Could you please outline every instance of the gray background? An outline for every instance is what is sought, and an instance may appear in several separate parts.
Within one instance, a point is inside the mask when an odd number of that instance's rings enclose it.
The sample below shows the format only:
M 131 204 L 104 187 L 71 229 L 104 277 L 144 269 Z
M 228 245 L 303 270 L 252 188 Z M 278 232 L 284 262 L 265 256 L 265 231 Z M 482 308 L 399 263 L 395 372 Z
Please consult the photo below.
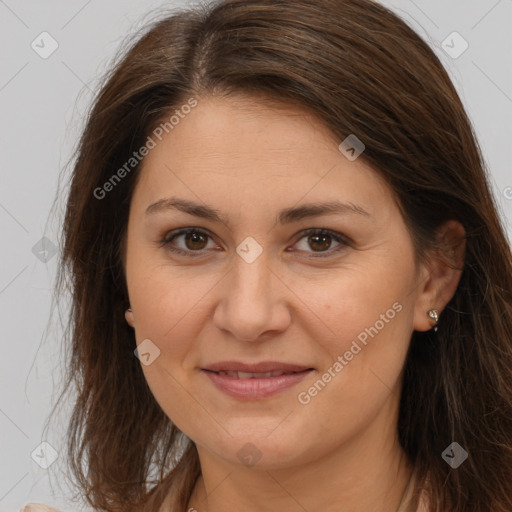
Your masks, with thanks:
M 59 174 L 69 159 L 82 125 L 82 117 L 100 77 L 125 38 L 148 19 L 147 13 L 156 8 L 181 5 L 177 2 L 121 0 L 106 2 L 91 0 L 46 1 L 0 0 L 0 33 L 2 53 L 0 70 L 1 148 L 0 225 L 2 240 L 0 275 L 0 318 L 2 327 L 0 369 L 0 512 L 15 511 L 26 502 L 37 501 L 56 506 L 63 511 L 78 510 L 78 505 L 68 503 L 66 487 L 59 488 L 59 469 L 63 463 L 62 430 L 66 422 L 66 408 L 54 427 L 43 437 L 43 426 L 52 406 L 61 374 L 62 349 L 58 343 L 59 331 L 55 326 L 45 333 L 51 309 L 52 286 L 58 257 L 52 256 L 51 243 L 57 245 L 59 221 L 47 223 L 57 189 Z M 510 170 L 510 149 L 512 129 L 511 44 L 512 0 L 405 0 L 382 2 L 397 12 L 428 40 L 450 73 L 474 126 L 490 171 L 495 194 L 510 237 L 512 233 L 512 177 Z M 469 43 L 469 48 L 457 58 L 448 57 L 441 44 L 454 30 Z M 30 45 L 45 30 L 58 42 L 58 49 L 44 60 Z M 62 454 L 48 470 L 43 468 L 30 456 L 34 452 L 50 460 L 51 455 L 37 447 L 46 440 Z M 46 263 L 32 250 L 44 235 L 49 240 L 43 248 L 49 250 Z M 62 212 L 65 196 L 63 192 L 57 212 Z M 449 40 L 456 50 L 461 47 Z

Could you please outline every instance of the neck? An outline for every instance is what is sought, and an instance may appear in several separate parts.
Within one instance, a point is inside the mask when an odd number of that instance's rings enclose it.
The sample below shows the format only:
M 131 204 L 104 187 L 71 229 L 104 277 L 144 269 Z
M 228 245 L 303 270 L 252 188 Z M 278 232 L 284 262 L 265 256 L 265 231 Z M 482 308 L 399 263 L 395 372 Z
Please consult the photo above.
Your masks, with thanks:
M 319 454 L 316 458 L 308 454 L 306 462 L 291 466 L 275 468 L 260 468 L 256 465 L 250 468 L 233 464 L 198 446 L 202 473 L 197 481 L 186 511 L 194 508 L 198 512 L 228 512 L 239 510 L 264 512 L 318 510 L 329 512 L 366 512 L 371 509 L 383 512 L 395 512 L 408 509 L 404 495 L 412 473 L 412 466 L 399 444 L 396 435 L 396 427 L 387 426 L 377 419 L 367 429 L 345 443 L 338 446 L 327 454 Z

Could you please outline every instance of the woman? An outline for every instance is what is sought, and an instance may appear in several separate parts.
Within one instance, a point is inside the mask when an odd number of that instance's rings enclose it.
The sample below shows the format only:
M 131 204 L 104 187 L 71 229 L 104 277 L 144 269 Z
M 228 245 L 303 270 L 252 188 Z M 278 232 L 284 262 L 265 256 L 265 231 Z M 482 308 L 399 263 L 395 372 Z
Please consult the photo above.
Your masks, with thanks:
M 481 153 L 464 108 L 444 68 L 427 44 L 395 14 L 371 0 L 269 2 L 264 0 L 227 0 L 181 12 L 153 24 L 111 71 L 93 106 L 76 156 L 65 220 L 60 285 L 72 288 L 70 384 L 77 385 L 78 394 L 69 428 L 69 460 L 80 490 L 97 511 L 345 510 L 510 512 L 512 505 L 512 255 L 491 193 Z

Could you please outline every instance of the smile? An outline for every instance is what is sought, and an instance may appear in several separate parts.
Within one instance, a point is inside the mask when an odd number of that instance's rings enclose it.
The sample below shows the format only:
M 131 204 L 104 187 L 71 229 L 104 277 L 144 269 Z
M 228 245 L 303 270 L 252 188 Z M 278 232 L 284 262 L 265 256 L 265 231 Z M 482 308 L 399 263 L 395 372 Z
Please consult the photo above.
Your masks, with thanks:
M 207 376 L 217 389 L 234 398 L 255 400 L 270 397 L 301 382 L 307 375 L 314 371 L 312 368 L 295 372 L 286 372 L 277 370 L 268 372 L 260 373 L 237 371 L 221 371 L 201 370 L 201 372 Z

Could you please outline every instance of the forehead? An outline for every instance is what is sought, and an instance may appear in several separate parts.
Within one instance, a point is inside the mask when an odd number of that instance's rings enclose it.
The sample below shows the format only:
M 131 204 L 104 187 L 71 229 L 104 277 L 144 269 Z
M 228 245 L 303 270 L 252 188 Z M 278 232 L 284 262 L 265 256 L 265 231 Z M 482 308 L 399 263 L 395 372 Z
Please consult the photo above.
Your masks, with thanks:
M 217 193 L 226 201 L 225 191 L 230 191 L 232 201 L 237 198 L 241 201 L 251 198 L 251 206 L 263 205 L 261 194 L 268 198 L 277 195 L 294 203 L 307 194 L 311 196 L 327 193 L 353 196 L 371 205 L 379 195 L 390 195 L 390 190 L 378 173 L 359 158 L 353 161 L 348 160 L 338 148 L 341 141 L 320 119 L 306 109 L 292 104 L 269 102 L 253 96 L 218 97 L 197 98 L 198 104 L 167 133 L 163 134 L 162 138 L 144 159 L 138 194 L 156 200 L 163 190 L 178 187 L 189 194 L 213 196 Z

